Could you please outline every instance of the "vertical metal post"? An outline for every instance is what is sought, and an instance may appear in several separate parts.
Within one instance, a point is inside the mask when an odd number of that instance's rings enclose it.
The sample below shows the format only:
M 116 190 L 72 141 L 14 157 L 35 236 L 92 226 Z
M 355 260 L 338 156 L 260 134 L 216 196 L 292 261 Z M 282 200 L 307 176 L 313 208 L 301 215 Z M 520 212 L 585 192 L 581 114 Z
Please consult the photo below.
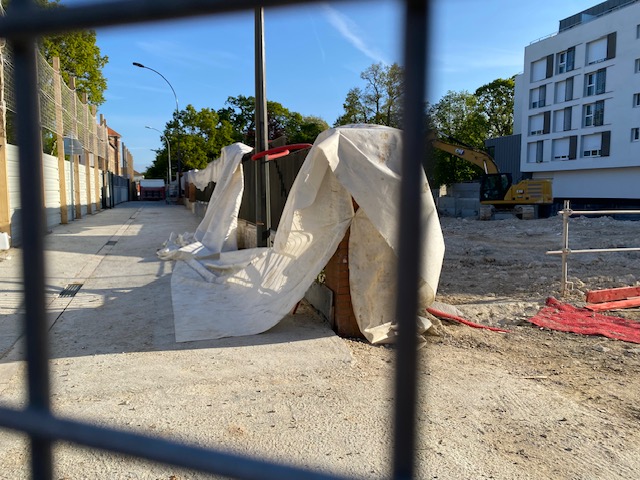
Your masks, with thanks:
M 23 251 L 29 253 L 22 256 L 23 270 L 28 381 L 29 409 L 47 413 L 50 411 L 50 389 L 48 365 L 48 343 L 46 322 L 44 238 L 46 231 L 44 208 L 42 153 L 42 146 L 38 95 L 33 94 L 38 91 L 35 39 L 17 41 L 13 43 L 15 66 L 15 83 L 17 104 L 20 113 L 17 117 L 17 135 L 19 150 L 20 197 L 24 214 L 22 225 Z M 51 443 L 48 439 L 35 435 L 30 438 L 32 478 L 49 480 L 52 476 L 52 456 Z M 36 7 L 32 0 L 16 0 L 13 8 L 28 11 Z
M 568 256 L 570 252 L 569 245 L 569 218 L 572 212 L 570 208 L 570 201 L 565 199 L 562 213 L 563 219 L 563 242 L 561 258 L 562 262 L 561 287 L 561 296 L 563 297 L 566 295 L 568 283 Z
M 416 399 L 417 395 L 417 331 L 416 320 L 418 305 L 419 259 L 421 255 L 421 205 L 422 177 L 419 173 L 425 153 L 424 107 L 426 96 L 426 54 L 428 50 L 428 0 L 407 0 L 405 4 L 405 17 L 404 60 L 405 70 L 404 129 L 401 194 L 398 211 L 400 219 L 398 247 L 399 251 L 396 309 L 396 317 L 399 328 L 395 381 L 396 398 L 394 416 L 394 452 L 393 479 L 410 479 L 414 477 Z
M 255 152 L 258 153 L 267 150 L 268 135 L 266 89 L 265 82 L 265 66 L 264 21 L 263 8 L 259 7 L 255 9 L 255 141 Z M 254 161 L 257 243 L 258 247 L 267 246 L 267 239 L 270 228 L 270 202 L 269 179 L 269 166 L 266 158 Z

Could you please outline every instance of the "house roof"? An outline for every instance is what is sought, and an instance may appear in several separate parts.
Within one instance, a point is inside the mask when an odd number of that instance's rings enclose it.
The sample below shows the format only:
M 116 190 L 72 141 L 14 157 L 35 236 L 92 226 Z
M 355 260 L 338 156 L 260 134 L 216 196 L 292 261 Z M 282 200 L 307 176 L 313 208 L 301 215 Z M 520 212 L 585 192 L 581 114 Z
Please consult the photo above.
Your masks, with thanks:
M 120 138 L 123 136 L 111 128 L 107 126 L 108 131 L 108 135 L 111 136 L 115 136 Z

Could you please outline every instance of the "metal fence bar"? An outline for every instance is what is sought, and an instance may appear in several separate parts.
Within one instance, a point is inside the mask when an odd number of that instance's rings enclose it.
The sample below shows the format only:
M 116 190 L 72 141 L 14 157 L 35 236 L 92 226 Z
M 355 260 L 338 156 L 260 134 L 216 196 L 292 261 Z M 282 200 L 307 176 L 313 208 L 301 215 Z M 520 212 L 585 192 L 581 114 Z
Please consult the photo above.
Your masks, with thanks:
M 571 249 L 569 246 L 569 221 L 570 217 L 578 215 L 584 216 L 593 215 L 619 215 L 640 214 L 640 210 L 576 210 L 570 209 L 570 200 L 564 200 L 563 210 L 558 213 L 563 216 L 563 230 L 562 234 L 563 242 L 563 246 L 561 250 L 546 251 L 546 255 L 561 255 L 562 261 L 561 267 L 562 271 L 561 276 L 561 286 L 560 295 L 565 296 L 568 288 L 571 283 L 568 279 L 568 259 L 571 254 L 585 254 L 640 251 L 640 247 L 621 247 L 586 249 Z
M 418 268 L 421 249 L 421 178 L 419 174 L 425 150 L 425 129 L 424 107 L 426 76 L 427 33 L 428 29 L 427 0 L 410 0 L 405 3 L 405 19 L 404 55 L 405 75 L 404 123 L 405 128 L 403 141 L 401 194 L 398 211 L 400 216 L 396 308 L 396 317 L 399 328 L 399 336 L 397 342 L 395 385 L 396 396 L 394 418 L 394 451 L 393 476 L 397 479 L 409 479 L 414 477 L 416 430 L 415 424 L 417 387 L 417 332 L 416 317 L 418 310 L 418 299 L 417 292 L 420 272 Z
M 44 237 L 46 233 L 46 218 L 44 208 L 44 174 L 41 160 L 42 156 L 37 71 L 37 54 L 35 38 L 12 43 L 15 56 L 16 101 L 21 108 L 17 120 L 17 136 L 20 147 L 19 154 L 20 196 L 23 213 L 22 234 L 24 251 L 30 254 L 22 256 L 23 272 L 27 358 L 28 410 L 46 415 L 50 415 L 50 389 L 48 363 L 48 334 L 46 324 Z M 52 448 L 50 440 L 37 434 L 30 435 L 31 463 L 33 479 L 50 479 L 52 474 Z M 16 8 L 20 10 L 28 9 L 32 0 L 15 0 Z
M 187 468 L 245 479 L 327 479 L 335 476 L 216 451 L 187 446 L 164 440 L 53 417 L 50 411 L 48 357 L 48 337 L 46 324 L 44 246 L 45 223 L 43 200 L 40 128 L 37 89 L 35 40 L 39 37 L 66 31 L 242 11 L 263 7 L 316 3 L 322 0 L 183 0 L 179 2 L 172 0 L 139 0 L 107 2 L 44 11 L 37 7 L 34 0 L 13 0 L 11 15 L 0 18 L 0 36 L 13 44 L 16 57 L 17 101 L 20 113 L 17 127 L 20 152 L 20 179 L 23 210 L 28 213 L 23 224 L 23 243 L 26 254 L 23 261 L 26 314 L 29 405 L 24 412 L 0 407 L 0 426 L 24 432 L 31 437 L 31 478 L 48 480 L 52 478 L 51 442 L 61 440 Z M 419 244 L 415 229 L 420 225 L 420 184 L 418 175 L 424 150 L 424 110 L 429 0 L 407 0 L 405 14 L 405 121 L 402 188 L 399 210 L 400 214 L 397 316 L 399 323 L 395 385 L 396 390 L 393 477 L 399 479 L 414 478 L 415 422 L 417 381 L 416 324 Z
M 327 0 L 152 0 L 118 0 L 75 6 L 69 6 L 63 9 L 49 9 L 45 10 L 32 8 L 27 12 L 12 11 L 11 15 L 0 18 L 0 36 L 7 38 L 32 38 L 61 33 L 67 31 L 152 22 L 216 14 L 234 13 L 252 10 L 258 7 L 270 8 L 290 5 L 319 3 Z
M 48 441 L 57 440 L 69 441 L 81 445 L 142 458 L 159 463 L 168 464 L 195 470 L 251 480 L 267 479 L 278 480 L 295 480 L 303 478 L 312 480 L 347 479 L 339 476 L 253 459 L 245 456 L 180 444 L 167 440 L 108 428 L 89 425 L 78 421 L 57 418 L 47 413 L 32 411 L 17 412 L 11 409 L 0 408 L 0 425 L 25 432 L 30 435 L 44 438 Z M 33 478 L 51 478 L 41 476 Z

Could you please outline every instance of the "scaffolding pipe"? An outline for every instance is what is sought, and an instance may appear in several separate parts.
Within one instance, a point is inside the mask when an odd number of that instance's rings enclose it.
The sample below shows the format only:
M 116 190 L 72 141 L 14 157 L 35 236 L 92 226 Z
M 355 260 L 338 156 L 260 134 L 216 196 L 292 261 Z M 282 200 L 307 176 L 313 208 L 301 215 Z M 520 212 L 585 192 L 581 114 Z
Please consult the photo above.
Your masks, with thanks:
M 640 247 L 623 247 L 611 248 L 581 249 L 573 250 L 569 248 L 569 217 L 577 215 L 609 215 L 640 214 L 640 210 L 612 210 L 590 211 L 571 210 L 569 200 L 565 200 L 563 210 L 558 213 L 562 215 L 563 220 L 562 243 L 562 250 L 547 251 L 546 254 L 551 255 L 561 255 L 561 267 L 562 271 L 561 278 L 561 288 L 560 295 L 565 297 L 568 285 L 572 282 L 568 282 L 568 258 L 570 254 L 587 254 L 619 252 L 631 252 L 640 251 Z
M 590 253 L 596 253 L 619 252 L 623 252 L 640 251 L 640 247 L 621 247 L 617 248 L 613 248 L 591 249 L 578 249 L 576 250 L 572 249 L 568 249 L 567 254 Z M 555 251 L 549 251 L 545 254 L 553 255 L 564 254 L 563 250 L 557 250 Z
M 640 214 L 640 210 L 612 210 L 590 211 L 586 211 L 575 210 L 571 211 L 571 216 L 580 215 L 608 215 L 629 214 Z

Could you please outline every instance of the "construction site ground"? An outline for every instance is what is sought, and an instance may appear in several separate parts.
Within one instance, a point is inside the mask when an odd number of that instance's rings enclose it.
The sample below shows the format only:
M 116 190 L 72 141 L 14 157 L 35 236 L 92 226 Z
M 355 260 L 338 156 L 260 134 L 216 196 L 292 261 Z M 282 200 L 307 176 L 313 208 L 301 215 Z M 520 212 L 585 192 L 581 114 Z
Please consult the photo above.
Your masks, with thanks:
M 126 204 L 56 229 L 48 236 L 52 261 L 47 287 L 54 308 L 58 291 L 75 278 L 84 283 L 78 295 L 59 308 L 52 321 L 52 402 L 55 413 L 89 422 L 280 461 L 361 478 L 388 478 L 391 466 L 394 346 L 372 346 L 360 340 L 336 338 L 324 320 L 306 304 L 270 331 L 257 336 L 175 344 L 170 297 L 171 262 L 159 262 L 154 253 L 170 232 L 193 231 L 199 221 L 182 207 L 141 202 Z M 470 219 L 441 218 L 446 246 L 438 300 L 456 305 L 468 320 L 510 330 L 510 334 L 493 332 L 444 321 L 419 352 L 416 479 L 527 479 L 580 480 L 640 478 L 640 345 L 541 329 L 526 321 L 560 290 L 560 258 L 544 253 L 561 248 L 561 218 L 525 221 L 513 219 L 483 222 Z M 55 478 L 68 480 L 101 478 L 184 480 L 216 477 L 61 443 L 55 447 Z M 0 336 L 0 403 L 19 409 L 25 405 L 24 367 L 18 342 L 13 341 L 7 324 L 19 315 L 17 260 L 22 252 L 12 248 L 0 263 L 5 297 L 14 298 L 14 308 L 5 301 Z M 586 290 L 640 285 L 640 253 L 605 253 L 570 257 L 569 272 L 574 287 L 564 301 L 583 306 Z M 604 218 L 571 219 L 571 248 L 639 246 L 640 222 Z M 23 436 L 0 429 L 0 479 L 28 478 L 28 444 Z M 611 313 L 640 320 L 637 309 Z

